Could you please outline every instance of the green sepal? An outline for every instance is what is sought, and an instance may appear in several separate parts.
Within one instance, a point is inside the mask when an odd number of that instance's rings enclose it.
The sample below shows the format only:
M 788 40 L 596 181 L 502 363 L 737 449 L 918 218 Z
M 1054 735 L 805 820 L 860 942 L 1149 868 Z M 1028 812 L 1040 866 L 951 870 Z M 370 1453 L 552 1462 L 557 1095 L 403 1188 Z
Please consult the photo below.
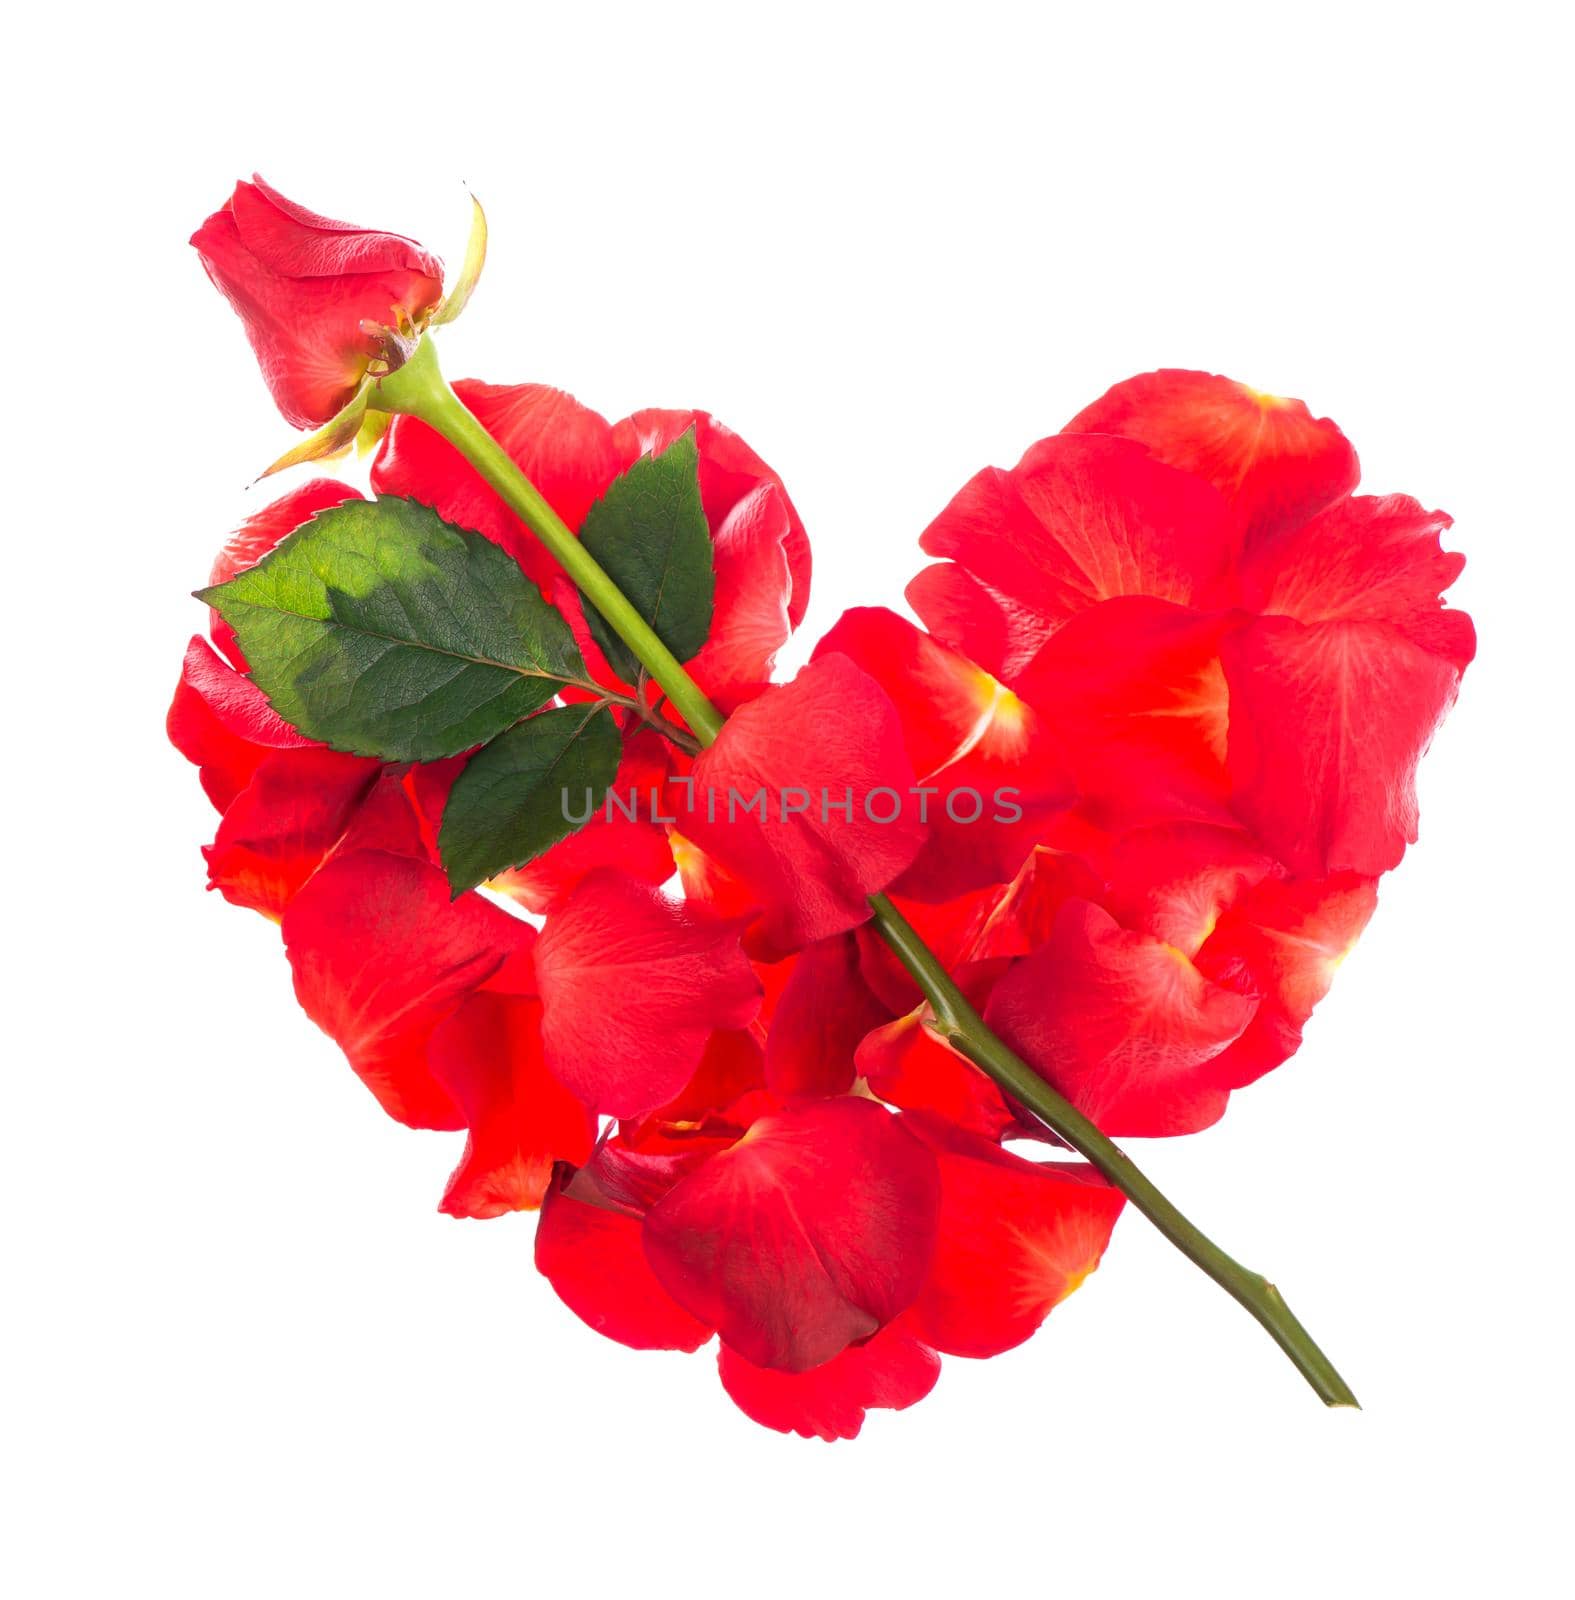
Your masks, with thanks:
M 258 481 L 298 465 L 335 459 L 348 453 L 356 443 L 367 418 L 373 379 L 366 377 L 346 405 L 327 422 L 278 458 L 259 475 Z
M 488 232 L 485 214 L 479 200 L 472 196 L 471 224 L 465 254 L 460 271 L 443 300 L 430 318 L 428 326 L 435 327 L 452 322 L 463 312 L 479 280 L 486 256 Z

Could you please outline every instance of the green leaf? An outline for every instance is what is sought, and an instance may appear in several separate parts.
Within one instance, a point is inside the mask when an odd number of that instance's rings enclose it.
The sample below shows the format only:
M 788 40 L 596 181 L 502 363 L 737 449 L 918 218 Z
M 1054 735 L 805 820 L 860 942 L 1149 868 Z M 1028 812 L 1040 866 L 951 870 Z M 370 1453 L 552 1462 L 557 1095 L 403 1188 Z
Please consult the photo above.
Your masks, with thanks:
M 545 704 L 566 679 L 585 680 L 585 666 L 566 624 L 510 556 L 479 534 L 453 527 L 416 501 L 387 498 L 346 503 L 325 511 L 293 533 L 257 565 L 222 585 L 198 593 L 234 627 L 254 680 L 286 722 L 335 749 L 391 760 L 431 760 L 460 753 L 492 737 Z
M 698 485 L 698 449 L 692 428 L 660 454 L 640 458 L 591 508 L 579 533 L 582 542 L 681 663 L 690 660 L 704 645 L 712 619 L 714 580 L 711 539 Z M 635 683 L 641 665 L 598 612 L 587 603 L 586 617 L 591 633 L 616 672 L 628 682 Z
M 509 867 L 522 866 L 577 830 L 600 806 L 607 788 L 616 776 L 621 754 L 621 737 L 611 713 L 605 706 L 576 705 L 545 711 L 497 736 L 468 762 L 448 796 L 439 837 L 439 850 L 455 896 Z

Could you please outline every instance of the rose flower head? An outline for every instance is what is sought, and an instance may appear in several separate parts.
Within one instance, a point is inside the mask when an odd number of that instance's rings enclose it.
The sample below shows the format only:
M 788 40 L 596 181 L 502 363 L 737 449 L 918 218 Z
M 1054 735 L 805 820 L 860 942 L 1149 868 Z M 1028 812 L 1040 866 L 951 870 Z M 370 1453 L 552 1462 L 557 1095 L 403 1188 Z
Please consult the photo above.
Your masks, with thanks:
M 293 425 L 305 430 L 326 424 L 353 402 L 374 362 L 389 371 L 403 363 L 425 326 L 457 316 L 479 272 L 485 230 L 478 217 L 461 279 L 445 301 L 442 261 L 410 238 L 322 217 L 289 200 L 259 177 L 237 183 L 227 203 L 208 218 L 191 238 L 209 276 L 241 317 L 264 378 L 281 413 Z

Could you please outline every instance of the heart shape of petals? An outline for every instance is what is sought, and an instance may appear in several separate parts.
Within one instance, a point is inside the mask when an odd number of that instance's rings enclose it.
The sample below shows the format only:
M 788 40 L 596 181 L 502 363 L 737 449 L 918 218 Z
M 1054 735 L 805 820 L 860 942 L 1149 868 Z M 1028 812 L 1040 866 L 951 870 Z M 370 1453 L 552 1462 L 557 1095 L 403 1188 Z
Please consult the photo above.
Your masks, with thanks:
M 188 649 L 167 726 L 222 818 L 206 854 L 211 887 L 280 923 L 298 998 L 393 1118 L 465 1135 L 439 1207 L 474 1220 L 539 1208 L 535 1265 L 587 1325 L 630 1348 L 693 1351 L 716 1338 L 721 1386 L 759 1424 L 826 1440 L 856 1437 L 872 1409 L 902 1410 L 931 1391 L 943 1355 L 985 1359 L 1022 1344 L 1101 1261 L 1124 1200 L 1091 1166 L 1015 1153 L 1023 1141 L 1073 1139 L 1123 1184 L 1121 1157 L 1004 1065 L 977 1017 L 1108 1135 L 1169 1136 L 1208 1127 L 1237 1090 L 1285 1060 L 1375 908 L 1378 881 L 1417 836 L 1416 769 L 1476 649 L 1471 621 L 1443 601 L 1463 562 L 1441 544 L 1450 519 L 1403 495 L 1357 496 L 1357 456 L 1336 426 L 1303 406 L 1207 373 L 1160 370 L 1122 382 L 1007 469 L 975 473 L 922 534 L 929 564 L 905 591 L 923 627 L 880 607 L 847 611 L 789 683 L 769 681 L 809 597 L 810 545 L 781 478 L 706 411 L 645 409 L 616 423 L 547 385 L 457 382 L 457 399 L 533 482 L 520 484 L 443 391 L 427 329 L 446 320 L 438 261 L 410 240 L 317 217 L 259 183 L 241 185 L 196 238 L 208 270 L 241 313 L 281 410 L 305 426 L 345 409 L 297 458 L 381 433 L 363 517 L 380 532 L 334 579 L 348 595 L 368 585 L 409 615 L 410 500 L 436 509 L 488 563 L 480 588 L 443 590 L 431 681 L 477 659 L 464 620 L 505 587 L 560 643 L 530 667 L 545 706 L 592 706 L 607 737 L 585 772 L 587 819 L 565 835 L 548 778 L 531 770 L 474 823 L 487 887 L 450 897 L 443 816 L 491 744 L 417 764 L 398 743 L 316 742 L 282 721 L 246 673 L 271 681 L 267 630 L 238 637 L 216 616 Z M 222 585 L 286 540 L 327 568 L 348 560 L 310 521 L 357 491 L 325 477 L 278 498 L 233 533 L 212 569 Z M 508 703 L 477 740 L 519 738 Z M 480 264 L 484 226 L 450 303 L 462 304 Z M 604 498 L 609 517 L 576 551 L 569 540 Z M 1343 1394 L 1280 1338 L 1326 1400 Z

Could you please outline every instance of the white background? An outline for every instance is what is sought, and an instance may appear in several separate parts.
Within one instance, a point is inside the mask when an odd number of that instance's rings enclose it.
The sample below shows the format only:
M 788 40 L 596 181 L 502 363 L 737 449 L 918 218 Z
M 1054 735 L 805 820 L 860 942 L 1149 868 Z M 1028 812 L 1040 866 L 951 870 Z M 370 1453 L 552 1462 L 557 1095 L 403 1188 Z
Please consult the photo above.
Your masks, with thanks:
M 52 8 L 10 23 L 6 360 L 9 1038 L 3 1158 L 5 1403 L 0 1583 L 12 1596 L 248 1596 L 1070 1594 L 1215 1596 L 1546 1593 L 1564 1578 L 1569 1392 L 1571 438 L 1568 49 L 1543 6 L 811 7 L 559 4 Z M 933 1397 L 833 1448 L 759 1430 L 719 1393 L 709 1357 L 636 1355 L 590 1334 L 531 1272 L 529 1218 L 459 1224 L 433 1209 L 460 1141 L 388 1122 L 293 1001 L 275 930 L 201 890 L 212 813 L 160 727 L 213 549 L 260 497 L 242 487 L 289 439 L 185 238 L 251 168 L 318 210 L 411 232 L 458 261 L 470 184 L 490 209 L 494 253 L 470 313 L 441 340 L 449 374 L 560 383 L 612 417 L 643 404 L 706 405 L 735 425 L 783 472 L 816 541 L 816 602 L 795 663 L 846 603 L 896 603 L 924 523 L 978 465 L 1006 464 L 1120 377 L 1161 364 L 1207 367 L 1310 402 L 1353 436 L 1371 489 L 1408 491 L 1454 512 L 1482 653 L 1422 775 L 1423 832 L 1292 1064 L 1240 1097 L 1215 1131 L 1137 1151 L 1172 1195 L 1240 1257 L 1272 1274 L 1366 1401 L 1362 1414 L 1325 1413 L 1249 1319 L 1130 1215 L 1097 1275 L 1026 1348 L 985 1364 L 951 1360 Z

